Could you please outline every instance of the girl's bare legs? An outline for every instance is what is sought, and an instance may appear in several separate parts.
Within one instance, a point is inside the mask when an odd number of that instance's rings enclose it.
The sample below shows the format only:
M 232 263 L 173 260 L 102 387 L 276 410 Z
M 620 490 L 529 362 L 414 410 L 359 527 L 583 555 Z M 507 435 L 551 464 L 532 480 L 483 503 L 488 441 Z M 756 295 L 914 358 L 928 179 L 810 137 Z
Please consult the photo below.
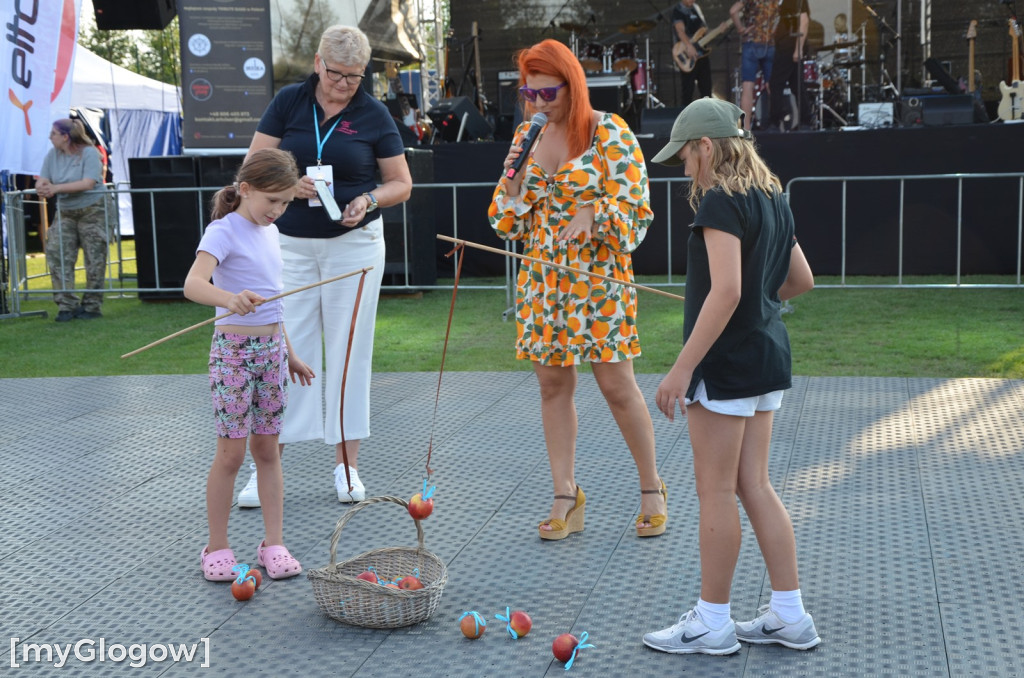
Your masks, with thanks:
M 575 367 L 550 366 L 533 363 L 540 387 L 542 422 L 552 475 L 554 494 L 575 497 L 576 487 L 574 476 L 575 448 L 578 429 L 577 414 L 574 401 L 574 395 L 577 382 L 577 375 Z M 575 501 L 565 499 L 554 499 L 548 518 L 564 520 Z M 550 524 L 539 529 L 551 531 Z
M 653 425 L 646 402 L 636 382 L 631 360 L 614 363 L 592 363 L 592 369 L 597 382 L 637 466 L 641 490 L 660 490 L 661 482 L 656 465 L 655 442 Z M 664 497 L 660 494 L 641 494 L 641 515 L 665 515 L 667 511 Z M 639 527 L 649 527 L 648 523 L 641 523 Z
M 789 514 L 771 484 L 768 472 L 769 453 L 773 422 L 773 412 L 757 412 L 753 418 L 747 419 L 739 466 L 738 494 L 753 528 L 770 577 L 773 591 L 791 591 L 799 589 L 799 582 L 794 532 Z
M 209 536 L 208 547 L 209 552 L 230 548 L 228 537 L 228 521 L 233 498 L 234 482 L 245 456 L 246 438 L 230 438 L 218 437 L 216 453 L 208 475 L 206 496 Z
M 259 496 L 265 529 L 265 546 L 283 545 L 282 527 L 283 521 L 283 500 L 284 496 L 282 467 L 277 435 L 250 435 L 250 451 L 257 468 L 257 479 Z
M 731 585 L 740 549 L 741 531 L 736 497 L 738 470 L 746 422 L 746 418 L 717 414 L 695 403 L 686 407 L 694 460 L 694 467 L 699 505 L 699 533 L 701 572 L 701 599 L 709 603 L 724 604 L 730 602 Z

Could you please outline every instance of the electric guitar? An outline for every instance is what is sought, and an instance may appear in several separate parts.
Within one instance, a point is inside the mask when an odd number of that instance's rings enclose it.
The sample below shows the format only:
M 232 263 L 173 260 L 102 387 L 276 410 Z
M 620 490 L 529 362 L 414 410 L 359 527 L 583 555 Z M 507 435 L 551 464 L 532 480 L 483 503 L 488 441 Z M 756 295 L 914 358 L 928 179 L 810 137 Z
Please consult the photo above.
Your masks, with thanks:
M 677 69 L 685 73 L 691 72 L 699 59 L 710 55 L 711 49 L 708 44 L 720 36 L 728 32 L 734 25 L 731 19 L 723 22 L 717 27 L 709 32 L 706 26 L 698 30 L 691 39 L 697 53 L 696 58 L 690 58 L 685 52 L 685 44 L 681 40 L 676 42 L 672 48 L 672 57 Z
M 999 104 L 997 111 L 999 118 L 1004 121 L 1020 120 L 1022 116 L 1022 103 L 1021 98 L 1024 93 L 1024 84 L 1020 79 L 1019 38 L 1021 29 L 1015 17 L 1009 20 L 1009 31 L 1012 41 L 1011 83 L 1000 82 L 999 86 L 1003 97 Z
M 977 35 L 977 20 L 971 20 L 967 31 L 966 38 L 969 44 L 969 56 L 967 86 L 968 92 L 973 95 L 976 101 L 981 101 L 980 87 L 977 82 L 978 76 L 975 70 L 975 43 Z

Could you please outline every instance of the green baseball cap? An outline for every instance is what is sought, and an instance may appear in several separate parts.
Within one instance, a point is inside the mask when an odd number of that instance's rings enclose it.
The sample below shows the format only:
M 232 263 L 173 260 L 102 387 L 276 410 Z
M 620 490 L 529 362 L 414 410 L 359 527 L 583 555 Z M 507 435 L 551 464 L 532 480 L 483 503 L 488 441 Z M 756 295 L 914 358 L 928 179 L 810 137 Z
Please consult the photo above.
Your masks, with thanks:
M 739 107 L 728 101 L 709 97 L 705 97 L 692 102 L 684 108 L 677 117 L 671 130 L 669 142 L 654 156 L 653 161 L 667 166 L 676 166 L 684 163 L 677 154 L 688 141 L 704 137 L 713 138 L 741 137 L 747 139 L 751 138 L 749 131 L 744 130 L 741 123 L 744 113 Z

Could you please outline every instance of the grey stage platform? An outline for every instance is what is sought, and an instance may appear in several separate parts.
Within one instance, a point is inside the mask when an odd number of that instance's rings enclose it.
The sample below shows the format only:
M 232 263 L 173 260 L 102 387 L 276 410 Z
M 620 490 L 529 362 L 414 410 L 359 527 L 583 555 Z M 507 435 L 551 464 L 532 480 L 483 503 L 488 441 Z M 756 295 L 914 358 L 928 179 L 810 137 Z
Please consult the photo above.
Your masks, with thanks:
M 203 580 L 197 558 L 206 538 L 204 487 L 215 440 L 205 376 L 0 380 L 0 627 L 8 645 L 0 650 L 4 676 L 56 671 L 22 655 L 27 643 L 187 643 L 208 637 L 210 670 L 217 675 L 446 676 L 563 676 L 549 649 L 552 638 L 565 631 L 588 632 L 595 648 L 583 651 L 570 673 L 585 676 L 689 675 L 712 676 L 1021 676 L 1024 672 L 1020 639 L 1024 593 L 1024 381 L 799 377 L 777 418 L 772 477 L 792 513 L 797 534 L 805 601 L 824 640 L 813 652 L 746 646 L 732 657 L 672 656 L 648 650 L 640 642 L 641 633 L 669 625 L 698 595 L 697 509 L 685 423 L 655 416 L 659 463 L 669 489 L 670 530 L 659 539 L 637 540 L 631 525 L 640 501 L 634 469 L 591 377 L 580 376 L 578 481 L 588 494 L 586 531 L 561 542 L 541 543 L 533 528 L 549 508 L 551 490 L 532 372 L 446 374 L 435 431 L 436 511 L 424 524 L 427 547 L 447 561 L 451 577 L 437 613 L 424 624 L 386 632 L 347 627 L 319 614 L 306 577 L 267 583 L 247 604 L 234 601 L 227 586 Z M 435 374 L 376 374 L 373 395 L 373 436 L 364 445 L 359 469 L 372 494 L 412 495 L 421 484 L 436 384 Z M 327 564 L 329 535 L 346 508 L 337 502 L 331 481 L 332 451 L 318 442 L 291 445 L 285 455 L 285 542 L 308 569 Z M 414 544 L 414 525 L 398 506 L 379 505 L 360 512 L 344 531 L 341 549 L 347 557 L 370 548 Z M 768 582 L 748 525 L 733 592 L 734 617 L 748 617 L 766 600 Z M 200 674 L 199 657 L 190 663 L 152 663 L 133 671 L 123 662 L 85 663 L 72 658 L 62 673 Z M 260 510 L 233 509 L 230 533 L 237 556 L 253 564 L 262 529 Z M 514 642 L 492 618 L 507 605 L 530 612 L 535 624 L 531 635 Z M 463 610 L 479 610 L 492 622 L 482 640 L 465 640 L 455 621 Z M 660 378 L 650 374 L 639 379 L 650 402 Z

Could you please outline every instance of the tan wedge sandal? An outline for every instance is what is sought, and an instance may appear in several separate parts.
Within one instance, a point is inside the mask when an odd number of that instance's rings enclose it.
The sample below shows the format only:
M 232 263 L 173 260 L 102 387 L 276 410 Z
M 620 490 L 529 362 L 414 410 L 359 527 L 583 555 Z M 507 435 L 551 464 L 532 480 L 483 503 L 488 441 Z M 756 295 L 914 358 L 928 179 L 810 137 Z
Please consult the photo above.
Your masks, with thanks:
M 555 495 L 555 499 L 575 500 L 575 504 L 568 512 L 565 519 L 548 519 L 538 524 L 538 532 L 541 539 L 548 540 L 561 540 L 573 533 L 584 531 L 584 515 L 586 499 L 585 495 L 581 488 L 577 485 L 576 495 Z M 551 526 L 550 530 L 540 529 L 546 525 Z
M 666 531 L 667 517 L 667 489 L 663 481 L 661 481 L 661 488 L 654 490 L 642 490 L 641 494 L 661 494 L 665 498 L 666 506 L 666 514 L 661 514 L 649 515 L 643 514 L 637 517 L 636 522 L 636 531 L 638 537 L 651 537 L 661 535 Z M 648 523 L 648 527 L 639 527 L 643 523 Z

